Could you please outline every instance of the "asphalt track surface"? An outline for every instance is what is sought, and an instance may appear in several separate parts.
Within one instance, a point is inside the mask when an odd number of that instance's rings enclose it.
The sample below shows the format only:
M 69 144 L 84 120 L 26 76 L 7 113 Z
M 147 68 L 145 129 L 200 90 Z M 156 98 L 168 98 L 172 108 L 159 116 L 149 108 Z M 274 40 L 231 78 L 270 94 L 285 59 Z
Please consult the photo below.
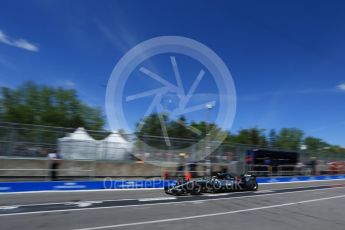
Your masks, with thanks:
M 261 229 L 265 230 L 276 229 L 333 229 L 345 230 L 345 180 L 296 183 L 288 183 L 260 185 L 259 191 L 253 192 L 237 192 L 225 194 L 207 194 L 196 196 L 182 196 L 176 197 L 167 195 L 161 190 L 113 191 L 54 192 L 32 193 L 0 194 L 0 229 L 133 229 L 241 229 Z

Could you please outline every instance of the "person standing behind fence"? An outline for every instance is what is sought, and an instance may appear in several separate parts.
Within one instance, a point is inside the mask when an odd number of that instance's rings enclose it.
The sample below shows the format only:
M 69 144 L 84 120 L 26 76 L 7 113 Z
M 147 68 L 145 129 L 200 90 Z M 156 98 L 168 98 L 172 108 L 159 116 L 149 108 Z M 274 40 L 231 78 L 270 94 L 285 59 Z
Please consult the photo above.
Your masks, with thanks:
M 263 170 L 267 171 L 266 174 L 266 176 L 272 175 L 272 167 L 270 158 L 266 157 L 264 160 L 264 164 L 266 167 L 267 168 Z
M 179 161 L 178 166 L 176 172 L 176 176 L 180 177 L 184 177 L 185 172 L 185 168 L 186 160 L 185 162 L 186 154 L 184 153 L 180 153 L 179 156 Z
M 198 174 L 196 170 L 197 168 L 197 162 L 191 161 L 190 160 L 189 167 L 189 171 L 191 175 L 192 178 L 196 178 Z
M 49 172 L 50 178 L 53 182 L 54 181 L 58 179 L 58 170 L 60 163 L 60 159 L 61 159 L 57 153 L 50 153 L 48 154 L 49 168 Z
M 312 175 L 316 175 L 317 162 L 315 157 L 311 157 L 309 164 L 310 165 L 311 173 Z

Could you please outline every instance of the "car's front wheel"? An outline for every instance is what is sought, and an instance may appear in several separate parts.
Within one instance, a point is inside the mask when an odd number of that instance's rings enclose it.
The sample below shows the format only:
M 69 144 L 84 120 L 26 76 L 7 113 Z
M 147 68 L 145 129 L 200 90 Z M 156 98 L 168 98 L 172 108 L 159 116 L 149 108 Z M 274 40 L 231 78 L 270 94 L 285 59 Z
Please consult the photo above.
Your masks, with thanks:
M 164 188 L 165 193 L 171 195 L 172 193 L 170 191 L 171 188 L 172 190 L 173 186 L 167 186 L 165 187 Z
M 191 192 L 191 195 L 200 195 L 202 190 L 202 187 L 200 185 L 196 185 L 196 187 L 195 185 Z

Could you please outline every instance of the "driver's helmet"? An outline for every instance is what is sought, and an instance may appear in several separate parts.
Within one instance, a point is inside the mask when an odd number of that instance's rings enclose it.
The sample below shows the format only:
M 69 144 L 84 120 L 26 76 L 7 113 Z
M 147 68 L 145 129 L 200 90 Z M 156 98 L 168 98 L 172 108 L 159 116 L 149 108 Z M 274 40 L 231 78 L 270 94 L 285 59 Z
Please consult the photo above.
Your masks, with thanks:
M 218 173 L 217 176 L 217 178 L 222 179 L 223 179 L 227 178 L 228 174 L 226 173 Z

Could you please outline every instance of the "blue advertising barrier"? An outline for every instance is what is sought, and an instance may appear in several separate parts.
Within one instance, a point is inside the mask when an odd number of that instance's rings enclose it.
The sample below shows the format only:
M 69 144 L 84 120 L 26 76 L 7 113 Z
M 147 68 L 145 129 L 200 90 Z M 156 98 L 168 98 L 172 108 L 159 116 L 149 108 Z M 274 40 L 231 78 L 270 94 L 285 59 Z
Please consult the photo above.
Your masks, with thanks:
M 173 180 L 112 180 L 111 178 L 107 178 L 102 181 L 70 181 L 66 182 L 62 181 L 44 182 L 0 182 L 0 193 L 23 192 L 46 191 L 61 191 L 84 190 L 98 190 L 125 189 L 162 188 L 165 186 L 170 185 L 176 182 Z M 314 181 L 345 179 L 345 175 L 332 175 L 330 176 L 307 176 L 285 177 L 257 178 L 258 183 L 278 183 Z
M 328 175 L 324 176 L 305 176 L 287 177 L 280 177 L 262 178 L 257 178 L 257 182 L 260 183 L 275 183 L 298 182 L 315 181 L 330 180 L 345 179 L 345 175 Z
M 45 191 L 55 191 L 82 190 L 98 190 L 102 189 L 106 190 L 115 189 L 123 189 L 160 188 L 176 183 L 172 180 L 113 180 L 109 178 L 104 179 L 106 180 L 98 181 L 62 181 L 40 182 L 0 182 L 0 193 L 22 192 Z

